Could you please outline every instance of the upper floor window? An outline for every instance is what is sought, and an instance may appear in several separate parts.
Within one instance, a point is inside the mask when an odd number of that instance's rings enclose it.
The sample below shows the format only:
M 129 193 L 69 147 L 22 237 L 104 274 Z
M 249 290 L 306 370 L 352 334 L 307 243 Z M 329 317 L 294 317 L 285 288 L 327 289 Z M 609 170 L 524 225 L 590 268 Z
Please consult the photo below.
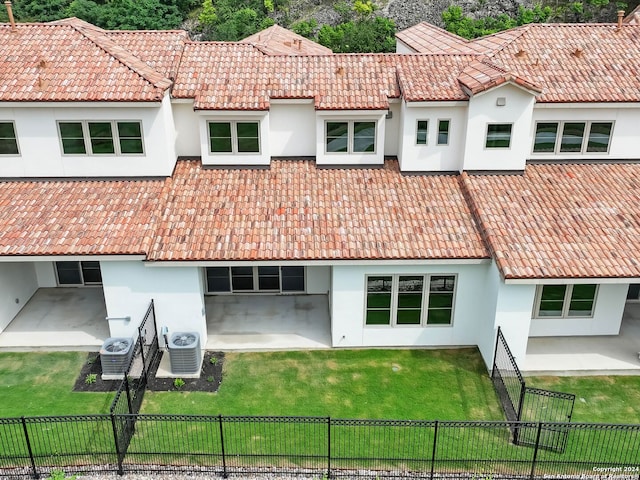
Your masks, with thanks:
M 427 145 L 428 131 L 428 120 L 417 120 L 416 139 L 416 145 Z
M 237 267 L 206 267 L 206 278 L 207 292 L 211 293 L 252 292 L 305 292 L 305 274 L 303 266 L 239 266 Z
M 70 155 L 121 155 L 144 154 L 141 124 L 139 121 L 75 121 L 73 122 L 58 122 L 59 131 L 63 153 Z
M 449 136 L 450 120 L 438 120 L 438 130 L 437 145 L 448 145 L 449 141 Z
M 386 325 L 397 326 L 408 325 L 423 326 L 452 324 L 456 279 L 455 275 L 382 275 L 366 277 L 366 288 L 365 325 Z
M 537 122 L 533 149 L 533 153 L 608 153 L 613 125 L 613 122 Z
M 19 153 L 17 138 L 15 132 L 15 126 L 13 122 L 0 122 L 0 155 L 18 155 Z
M 208 122 L 210 151 L 212 153 L 260 153 L 259 130 L 259 126 L 258 122 L 248 122 L 229 121 L 225 122 Z
M 99 261 L 61 261 L 55 263 L 57 276 L 59 285 L 97 285 L 102 283 L 100 265 Z
M 485 147 L 488 148 L 509 148 L 510 146 L 512 129 L 512 124 L 488 124 Z
M 346 121 L 342 122 L 330 121 L 325 122 L 325 144 L 327 153 L 374 153 L 376 140 L 376 122 Z
M 597 285 L 593 284 L 575 284 L 573 285 L 545 285 L 538 287 L 536 304 L 534 313 L 537 318 L 555 317 L 556 318 L 579 317 L 592 317 L 597 291 Z

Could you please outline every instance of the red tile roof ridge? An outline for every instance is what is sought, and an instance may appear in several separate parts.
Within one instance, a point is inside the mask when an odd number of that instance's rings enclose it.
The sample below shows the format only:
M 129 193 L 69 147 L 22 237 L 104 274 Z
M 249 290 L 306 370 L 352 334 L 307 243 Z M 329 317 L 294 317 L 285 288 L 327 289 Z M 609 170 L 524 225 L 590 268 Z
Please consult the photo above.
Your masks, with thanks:
M 80 21 L 59 22 L 60 25 L 67 25 L 73 28 L 119 62 L 137 74 L 146 81 L 155 87 L 164 91 L 170 88 L 173 82 L 172 81 L 153 69 L 146 63 L 118 44 L 111 39 L 109 37 L 104 30 L 80 20 Z M 70 20 L 79 20 L 73 18 Z
M 314 51 L 318 55 L 329 55 L 333 54 L 333 50 L 298 34 L 277 24 L 273 25 L 239 41 L 239 43 L 248 43 L 254 45 L 267 55 L 305 55 L 302 50 L 309 50 Z

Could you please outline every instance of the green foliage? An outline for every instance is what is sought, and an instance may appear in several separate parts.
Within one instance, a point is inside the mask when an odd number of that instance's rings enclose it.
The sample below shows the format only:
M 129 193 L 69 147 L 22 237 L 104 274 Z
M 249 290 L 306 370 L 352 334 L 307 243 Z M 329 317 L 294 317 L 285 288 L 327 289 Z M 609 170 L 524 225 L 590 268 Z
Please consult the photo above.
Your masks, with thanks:
M 328 25 L 323 25 L 318 34 L 317 42 L 331 49 L 336 53 L 394 52 L 395 48 L 395 26 L 392 20 L 381 17 L 375 17 L 346 22 L 333 27 Z
M 87 374 L 85 378 L 85 384 L 89 385 L 94 384 L 96 383 L 97 379 L 97 374 L 93 373 L 89 373 L 91 374 Z
M 198 18 L 200 24 L 206 28 L 212 28 L 216 23 L 218 18 L 212 0 L 204 0 L 202 7 L 202 10 Z
M 316 31 L 318 27 L 318 22 L 314 19 L 307 21 L 303 20 L 295 23 L 290 27 L 292 31 L 298 34 L 307 38 L 313 38 Z
M 361 18 L 365 18 L 371 16 L 377 8 L 370 0 L 355 0 L 352 10 L 356 13 L 356 15 Z
M 175 389 L 178 390 L 182 389 L 184 387 L 185 383 L 185 381 L 181 378 L 176 378 L 173 383 Z
M 210 364 L 215 365 L 218 363 L 218 358 L 214 356 L 211 356 L 209 360 Z
M 200 17 L 200 29 L 203 40 L 236 41 L 243 39 L 274 24 L 274 20 L 268 15 L 274 15 L 286 8 L 288 0 L 204 0 Z
M 99 3 L 93 0 L 73 0 L 67 10 L 67 16 L 76 16 L 103 28 L 128 30 L 137 29 L 170 29 L 177 28 L 183 19 L 183 15 L 175 4 L 165 3 L 160 0 L 110 0 L 105 3 Z
M 67 476 L 63 470 L 56 469 L 51 471 L 50 475 L 48 480 L 75 480 L 77 479 L 77 475 Z
M 442 12 L 442 18 L 445 25 L 445 29 L 464 38 L 471 39 L 505 30 L 529 23 L 544 23 L 549 19 L 553 12 L 551 8 L 547 6 L 536 5 L 533 9 L 528 9 L 521 6 L 515 19 L 504 13 L 500 14 L 495 17 L 484 17 L 477 19 L 472 18 L 463 14 L 462 8 L 456 5 L 452 5 Z

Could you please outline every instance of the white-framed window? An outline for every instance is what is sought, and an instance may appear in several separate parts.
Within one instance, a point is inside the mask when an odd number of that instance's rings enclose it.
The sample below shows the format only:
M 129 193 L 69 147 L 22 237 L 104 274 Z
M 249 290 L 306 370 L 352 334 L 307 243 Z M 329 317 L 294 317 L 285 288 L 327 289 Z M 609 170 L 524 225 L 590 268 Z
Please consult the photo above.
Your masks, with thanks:
M 19 150 L 14 121 L 0 121 L 0 155 L 19 155 Z
M 416 129 L 416 145 L 428 145 L 428 120 L 417 120 Z
M 449 145 L 449 140 L 450 120 L 448 119 L 438 119 L 438 130 L 437 145 Z
M 510 148 L 512 129 L 513 124 L 507 123 L 493 123 L 487 125 L 487 131 L 486 135 L 485 148 L 489 149 Z
M 376 121 L 325 121 L 325 149 L 326 153 L 375 153 L 376 141 Z
M 57 121 L 62 153 L 66 155 L 140 155 L 144 154 L 143 138 L 141 122 L 132 120 L 114 121 Z
M 560 122 L 546 121 L 536 122 L 536 129 L 534 138 L 533 153 L 547 153 L 551 154 L 566 153 L 608 153 L 613 129 L 613 122 L 595 121 L 564 121 Z
M 597 284 L 555 284 L 553 285 L 544 285 L 538 286 L 536 293 L 536 300 L 534 310 L 534 318 L 575 318 L 579 317 L 588 318 L 592 317 L 595 305 L 598 289 Z
M 209 152 L 213 154 L 235 153 L 260 153 L 259 121 L 208 121 L 209 142 Z
M 207 293 L 246 293 L 257 292 L 292 293 L 305 291 L 305 268 L 301 266 L 239 266 L 235 267 L 205 267 Z
M 435 274 L 431 275 L 409 275 L 369 275 L 365 277 L 366 294 L 365 307 L 365 326 L 452 326 L 456 287 L 456 275 Z
M 99 261 L 59 261 L 55 263 L 58 284 L 62 286 L 67 285 L 102 285 L 102 279 Z

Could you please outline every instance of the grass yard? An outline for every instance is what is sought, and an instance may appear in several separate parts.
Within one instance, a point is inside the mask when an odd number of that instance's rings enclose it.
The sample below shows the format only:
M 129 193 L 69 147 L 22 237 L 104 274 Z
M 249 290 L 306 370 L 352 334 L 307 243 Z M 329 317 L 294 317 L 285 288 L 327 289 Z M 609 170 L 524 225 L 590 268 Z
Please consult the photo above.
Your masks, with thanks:
M 627 423 L 640 424 L 640 376 L 596 376 L 592 377 L 526 377 L 527 386 L 575 394 L 576 398 L 572 422 L 615 423 Z
M 330 416 L 337 418 L 369 418 L 447 420 L 498 420 L 503 418 L 502 412 L 480 355 L 476 349 L 453 349 L 449 350 L 336 350 L 258 353 L 230 353 L 226 355 L 223 381 L 217 394 L 194 392 L 146 392 L 142 412 L 147 413 L 175 413 L 241 415 L 285 415 Z
M 30 352 L 28 353 L 0 353 L 0 417 L 103 413 L 107 413 L 114 393 L 80 393 L 71 391 L 86 358 L 86 352 Z

